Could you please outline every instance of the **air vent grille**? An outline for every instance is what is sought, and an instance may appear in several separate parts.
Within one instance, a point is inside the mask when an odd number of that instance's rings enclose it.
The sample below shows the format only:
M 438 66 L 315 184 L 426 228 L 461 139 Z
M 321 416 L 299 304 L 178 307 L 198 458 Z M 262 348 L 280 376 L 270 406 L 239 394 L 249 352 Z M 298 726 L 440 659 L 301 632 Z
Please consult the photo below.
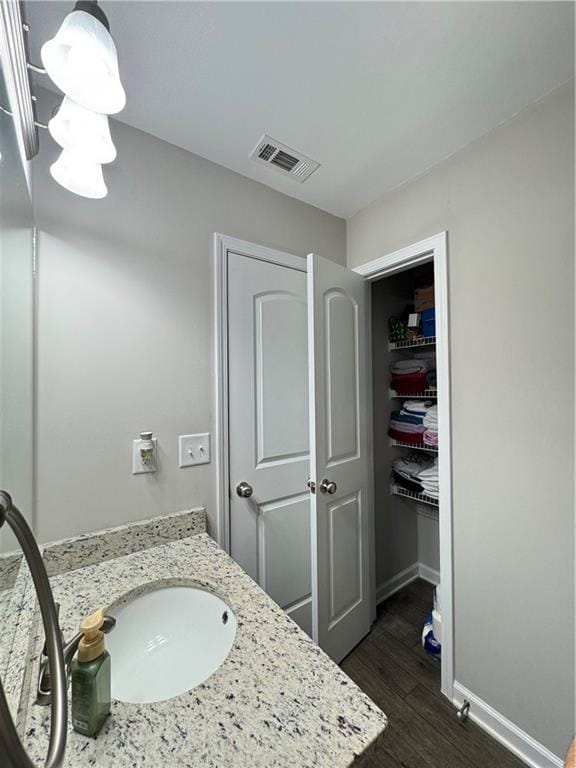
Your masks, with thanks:
M 274 156 L 271 160 L 272 163 L 287 171 L 292 171 L 299 161 L 299 158 L 293 156 L 281 150 L 279 150 Z
M 315 169 L 314 167 L 311 167 L 311 162 L 304 160 L 300 162 L 298 167 L 294 169 L 294 176 L 299 177 L 305 177 L 301 180 L 303 180 L 309 176 Z
M 277 152 L 277 147 L 271 144 L 267 143 L 259 149 L 258 154 L 259 158 L 265 161 L 269 161 L 272 156 Z
M 268 166 L 303 183 L 321 164 L 264 134 L 249 156 L 257 162 Z

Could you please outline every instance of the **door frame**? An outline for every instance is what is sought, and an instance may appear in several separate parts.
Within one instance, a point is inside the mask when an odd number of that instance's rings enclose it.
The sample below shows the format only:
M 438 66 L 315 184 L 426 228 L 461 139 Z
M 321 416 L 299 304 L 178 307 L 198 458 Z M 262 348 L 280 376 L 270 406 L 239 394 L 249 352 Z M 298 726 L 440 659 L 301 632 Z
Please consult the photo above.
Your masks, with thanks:
M 218 543 L 226 552 L 230 553 L 230 514 L 229 445 L 228 349 L 228 254 L 232 252 L 250 258 L 283 266 L 306 273 L 307 267 L 305 258 L 219 233 L 214 233 L 213 243 L 214 253 L 214 278 L 215 344 L 214 348 L 215 362 L 215 402 L 214 406 L 216 447 L 216 489 L 217 529 L 215 537 Z
M 441 469 L 439 481 L 439 507 L 442 512 L 439 516 L 440 574 L 442 589 L 442 637 L 441 692 L 453 702 L 454 674 L 453 573 L 453 533 L 450 383 L 449 309 L 447 247 L 447 232 L 443 231 L 420 241 L 353 268 L 354 272 L 364 277 L 367 282 L 368 308 L 367 318 L 370 325 L 370 284 L 376 280 L 397 273 L 426 262 L 433 262 L 436 312 L 436 366 L 438 386 L 439 421 L 438 426 L 438 439 L 442 449 L 438 456 Z M 369 348 L 369 374 L 371 378 L 371 356 Z

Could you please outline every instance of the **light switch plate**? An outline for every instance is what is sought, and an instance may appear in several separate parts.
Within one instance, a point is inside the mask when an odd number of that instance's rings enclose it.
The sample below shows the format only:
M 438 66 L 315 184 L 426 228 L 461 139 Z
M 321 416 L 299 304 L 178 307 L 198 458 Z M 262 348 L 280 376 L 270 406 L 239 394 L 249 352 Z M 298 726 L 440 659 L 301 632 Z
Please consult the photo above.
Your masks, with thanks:
M 210 462 L 210 433 L 199 433 L 201 434 L 185 435 L 179 436 L 179 466 L 184 467 L 208 463 Z
M 152 463 L 148 465 L 143 463 L 140 454 L 140 446 L 144 441 L 140 439 L 133 440 L 133 450 L 132 455 L 133 461 L 132 474 L 148 473 L 157 471 L 157 438 L 152 438 L 154 445 L 154 455 Z

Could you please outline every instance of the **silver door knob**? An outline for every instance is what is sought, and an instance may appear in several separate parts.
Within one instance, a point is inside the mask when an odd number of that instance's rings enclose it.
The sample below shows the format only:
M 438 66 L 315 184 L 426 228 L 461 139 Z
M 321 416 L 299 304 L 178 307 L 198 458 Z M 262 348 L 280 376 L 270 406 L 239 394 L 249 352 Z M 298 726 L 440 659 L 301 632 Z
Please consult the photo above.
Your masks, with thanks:
M 243 481 L 238 484 L 236 488 L 236 492 L 239 497 L 246 498 L 250 498 L 253 494 L 253 488 L 247 483 Z
M 336 483 L 327 479 L 323 479 L 320 485 L 320 489 L 321 493 L 326 494 L 326 493 L 331 494 L 335 494 L 337 489 Z
M 312 494 L 315 494 L 316 490 L 316 486 L 315 482 L 310 479 L 312 478 L 308 478 L 307 482 L 307 486 Z

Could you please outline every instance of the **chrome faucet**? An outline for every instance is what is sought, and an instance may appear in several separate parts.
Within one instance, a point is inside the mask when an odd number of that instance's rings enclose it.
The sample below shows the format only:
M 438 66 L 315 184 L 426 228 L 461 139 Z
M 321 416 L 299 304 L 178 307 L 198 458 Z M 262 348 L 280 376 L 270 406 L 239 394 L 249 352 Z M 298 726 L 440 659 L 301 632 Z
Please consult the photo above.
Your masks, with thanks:
M 41 706 L 45 706 L 51 703 L 52 689 L 49 660 L 45 643 L 40 661 L 36 699 L 36 703 Z M 61 640 L 67 685 L 70 679 L 72 661 L 76 653 L 83 634 L 79 631 L 69 642 L 65 643 L 61 634 Z M 105 615 L 103 624 L 100 630 L 107 634 L 116 626 L 116 620 L 113 616 Z M 59 617 L 60 604 L 55 602 L 56 613 Z
M 51 703 L 51 719 L 48 753 L 44 762 L 44 768 L 60 768 L 64 760 L 67 736 L 67 686 L 59 625 L 50 584 L 42 558 L 33 534 L 24 517 L 13 503 L 9 494 L 5 491 L 0 490 L 0 528 L 5 524 L 9 525 L 18 540 L 29 568 L 36 592 L 46 638 L 47 653 L 53 673 L 53 693 Z M 0 752 L 3 768 L 35 768 L 20 740 L 2 684 L 0 679 Z

